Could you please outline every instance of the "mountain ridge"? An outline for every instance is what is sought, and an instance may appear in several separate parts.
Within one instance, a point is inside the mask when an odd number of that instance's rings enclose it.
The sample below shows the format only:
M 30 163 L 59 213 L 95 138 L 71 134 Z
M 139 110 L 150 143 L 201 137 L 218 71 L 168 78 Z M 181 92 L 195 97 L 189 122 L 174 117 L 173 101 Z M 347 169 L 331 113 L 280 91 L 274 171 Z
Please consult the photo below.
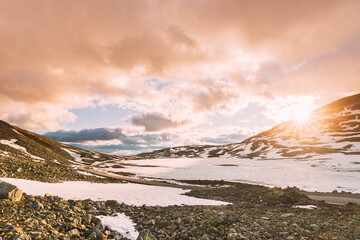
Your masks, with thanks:
M 182 146 L 163 149 L 147 153 L 143 153 L 136 155 L 140 158 L 166 158 L 189 157 L 232 157 L 243 158 L 276 159 L 289 157 L 296 158 L 302 158 L 317 157 L 329 154 L 360 155 L 360 94 L 357 94 L 336 100 L 313 111 L 308 122 L 301 123 L 294 120 L 290 120 L 279 124 L 270 129 L 250 137 L 242 142 L 222 145 L 212 145 Z

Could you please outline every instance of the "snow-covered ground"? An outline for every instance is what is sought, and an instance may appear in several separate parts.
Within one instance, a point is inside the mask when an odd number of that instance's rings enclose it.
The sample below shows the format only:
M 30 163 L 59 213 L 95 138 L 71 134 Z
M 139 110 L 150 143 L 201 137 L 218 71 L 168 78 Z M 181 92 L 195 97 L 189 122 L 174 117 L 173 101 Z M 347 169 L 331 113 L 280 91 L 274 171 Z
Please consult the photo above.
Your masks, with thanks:
M 159 159 L 123 161 L 125 163 L 132 164 L 120 169 L 118 171 L 133 173 L 140 177 L 153 177 L 166 179 L 185 180 L 223 180 L 245 182 L 264 184 L 264 185 L 285 187 L 290 186 L 296 186 L 302 189 L 310 191 L 323 191 L 342 190 L 360 193 L 360 155 L 328 154 L 317 158 L 305 160 L 292 159 L 262 160 L 243 159 L 233 158 L 195 158 Z M 106 168 L 98 168 L 102 171 L 117 171 L 108 164 Z
M 124 214 L 120 213 L 117 213 L 116 216 L 98 216 L 102 221 L 105 226 L 107 226 L 121 234 L 123 236 L 128 238 L 132 240 L 136 240 L 139 234 L 135 228 L 135 224 L 134 223 L 129 217 Z
M 130 183 L 126 184 L 110 183 L 106 184 L 102 183 L 76 182 L 50 183 L 46 183 L 28 180 L 8 178 L 0 178 L 0 181 L 5 181 L 14 185 L 15 185 L 26 193 L 32 195 L 43 195 L 46 193 L 64 198 L 65 199 L 72 199 L 83 200 L 87 199 L 98 200 L 116 200 L 121 203 L 123 202 L 127 204 L 140 206 L 144 204 L 150 206 L 189 205 L 219 205 L 230 204 L 226 202 L 202 199 L 181 195 L 188 191 L 185 190 L 174 188 L 153 186 Z
M 68 152 L 75 161 L 76 164 L 84 164 L 83 159 L 82 159 L 80 154 L 77 153 L 66 148 L 61 148 L 65 151 Z

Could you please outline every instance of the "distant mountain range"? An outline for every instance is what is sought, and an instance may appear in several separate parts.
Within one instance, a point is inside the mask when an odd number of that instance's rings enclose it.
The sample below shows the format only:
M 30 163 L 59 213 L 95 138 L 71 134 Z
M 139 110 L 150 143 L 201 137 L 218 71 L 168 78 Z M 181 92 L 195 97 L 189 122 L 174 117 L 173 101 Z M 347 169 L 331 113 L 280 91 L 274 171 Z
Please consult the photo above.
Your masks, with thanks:
M 297 158 L 301 159 L 308 158 L 330 156 L 330 154 L 359 155 L 359 165 L 360 163 L 360 93 L 337 100 L 312 112 L 309 117 L 308 121 L 300 122 L 292 120 L 283 123 L 249 138 L 242 142 L 238 143 L 223 145 L 217 145 L 187 146 L 167 148 L 147 153 L 138 154 L 139 158 L 175 158 L 186 157 L 190 158 L 201 157 L 232 157 L 241 158 L 270 159 Z
M 54 180 L 80 179 L 78 167 L 110 160 L 137 159 L 176 158 L 186 157 L 191 158 L 203 157 L 210 158 L 216 157 L 229 158 L 248 158 L 265 160 L 290 158 L 295 159 L 331 158 L 345 156 L 351 157 L 352 164 L 360 164 L 360 94 L 358 94 L 337 100 L 312 112 L 308 122 L 298 122 L 294 120 L 288 121 L 238 143 L 223 145 L 186 146 L 167 148 L 130 157 L 124 157 L 89 151 L 58 142 L 44 136 L 33 133 L 7 123 L 0 120 L 0 176 L 23 176 L 27 178 L 36 179 L 42 174 L 45 179 L 53 178 Z M 58 172 L 54 176 L 50 175 L 52 171 Z M 40 173 L 46 171 L 50 174 Z M 358 160 L 352 160 L 358 156 Z

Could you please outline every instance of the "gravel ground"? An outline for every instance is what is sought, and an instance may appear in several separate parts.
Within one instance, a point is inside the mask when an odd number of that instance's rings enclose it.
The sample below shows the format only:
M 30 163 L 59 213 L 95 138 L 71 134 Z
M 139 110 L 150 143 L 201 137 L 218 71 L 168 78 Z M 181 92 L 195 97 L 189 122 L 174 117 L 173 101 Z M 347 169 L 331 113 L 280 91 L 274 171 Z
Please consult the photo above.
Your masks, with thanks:
M 201 189 L 192 191 L 186 195 L 228 201 L 234 204 L 226 206 L 171 206 L 165 207 L 131 206 L 112 201 L 105 202 L 88 200 L 82 201 L 67 201 L 54 196 L 37 197 L 24 195 L 21 201 L 13 203 L 7 200 L 0 200 L 0 239 L 127 239 L 106 227 L 94 216 L 103 215 L 113 215 L 117 213 L 123 213 L 130 217 L 136 224 L 136 228 L 140 233 L 147 231 L 156 239 L 226 239 L 230 240 L 241 239 L 257 240 L 262 239 L 352 239 L 360 239 L 360 206 L 355 204 L 348 204 L 344 206 L 329 205 L 322 202 L 312 201 L 295 188 L 282 189 L 278 188 L 272 189 L 266 187 L 243 184 L 236 184 L 231 186 L 212 189 Z M 316 205 L 316 209 L 305 209 L 293 208 L 299 204 L 303 205 L 308 204 Z
M 48 161 L 44 163 L 40 163 L 26 159 L 18 158 L 9 158 L 0 156 L 0 177 L 19 178 L 44 182 L 52 182 L 75 181 L 102 182 L 104 183 L 113 182 L 124 182 L 118 179 L 104 178 L 93 175 L 90 176 L 82 174 L 74 167 L 74 168 L 60 164 Z

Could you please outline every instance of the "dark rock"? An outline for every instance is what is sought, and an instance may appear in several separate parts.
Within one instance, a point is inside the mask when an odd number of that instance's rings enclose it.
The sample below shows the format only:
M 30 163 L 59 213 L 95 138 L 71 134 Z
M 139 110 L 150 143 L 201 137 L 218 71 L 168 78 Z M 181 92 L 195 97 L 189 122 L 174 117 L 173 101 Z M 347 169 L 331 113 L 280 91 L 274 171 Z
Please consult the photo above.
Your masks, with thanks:
M 40 203 L 37 201 L 33 202 L 29 207 L 35 209 L 44 209 L 44 206 Z
M 115 200 L 108 200 L 105 202 L 105 206 L 108 207 L 112 207 L 113 208 L 119 206 L 119 202 Z
M 0 199 L 10 199 L 10 200 L 15 202 L 20 200 L 22 196 L 22 190 L 11 184 L 6 182 L 0 181 Z

